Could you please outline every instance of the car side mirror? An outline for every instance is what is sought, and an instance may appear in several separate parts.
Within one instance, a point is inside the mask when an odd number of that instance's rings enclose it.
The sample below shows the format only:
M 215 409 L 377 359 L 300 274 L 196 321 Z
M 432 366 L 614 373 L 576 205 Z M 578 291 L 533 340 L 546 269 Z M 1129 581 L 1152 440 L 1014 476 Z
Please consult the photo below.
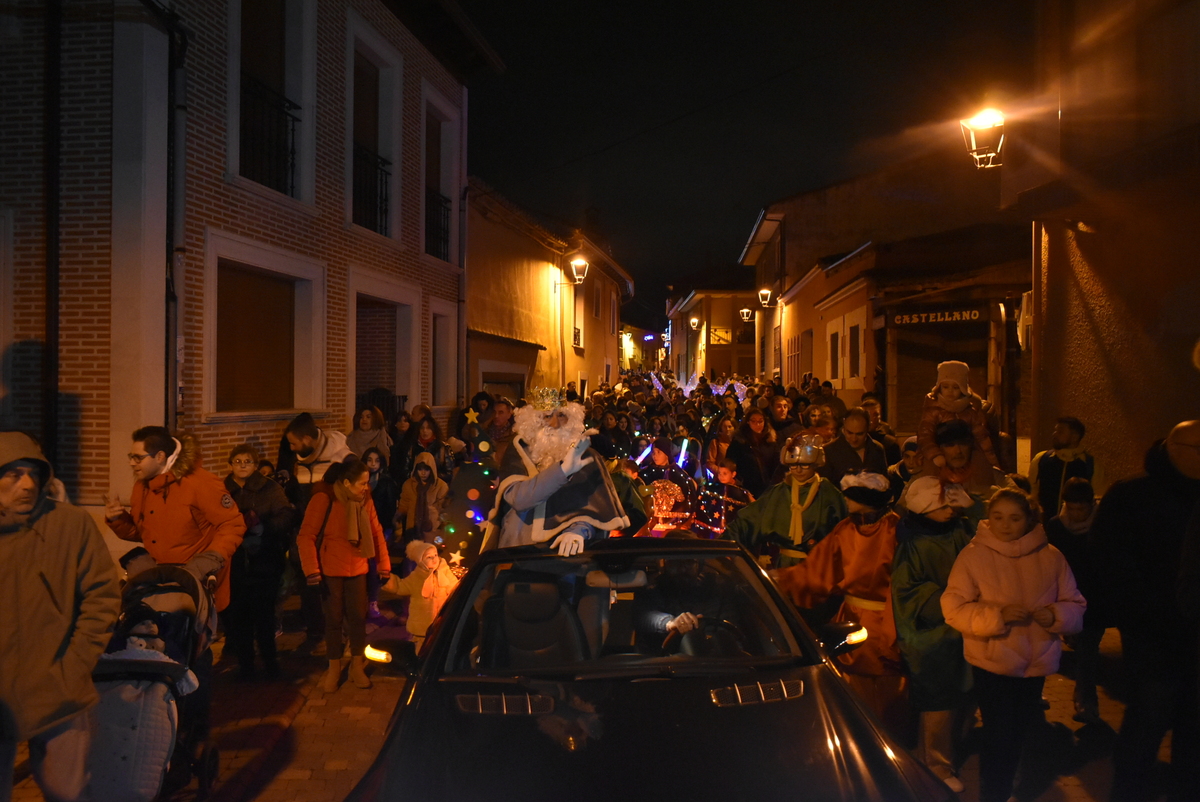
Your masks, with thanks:
M 401 672 L 412 673 L 416 671 L 420 663 L 416 650 L 415 644 L 411 641 L 396 639 L 386 639 L 377 641 L 367 646 L 364 655 L 371 661 L 389 665 Z
M 868 634 L 865 627 L 855 622 L 847 621 L 827 623 L 819 628 L 819 636 L 822 646 L 831 657 L 847 653 L 853 650 L 866 641 Z

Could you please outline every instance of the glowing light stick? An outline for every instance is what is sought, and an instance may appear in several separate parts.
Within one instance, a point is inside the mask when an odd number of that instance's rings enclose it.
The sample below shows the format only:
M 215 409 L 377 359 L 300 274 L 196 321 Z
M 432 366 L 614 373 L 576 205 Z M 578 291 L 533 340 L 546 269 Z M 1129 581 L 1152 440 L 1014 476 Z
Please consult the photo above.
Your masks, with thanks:
M 687 447 L 689 442 L 688 438 L 684 438 L 681 445 L 680 454 L 677 461 L 677 465 L 681 468 L 683 467 L 687 454 Z
M 653 444 L 647 446 L 641 455 L 636 459 L 636 464 L 640 465 L 644 460 L 651 452 L 653 448 Z

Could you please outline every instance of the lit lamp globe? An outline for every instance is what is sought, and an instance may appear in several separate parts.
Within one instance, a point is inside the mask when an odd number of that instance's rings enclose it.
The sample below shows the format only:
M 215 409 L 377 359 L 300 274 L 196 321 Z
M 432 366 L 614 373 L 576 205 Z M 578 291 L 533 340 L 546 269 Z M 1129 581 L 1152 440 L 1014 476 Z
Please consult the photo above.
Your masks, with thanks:
M 768 307 L 770 304 L 771 290 L 767 288 L 763 288 L 758 293 L 758 297 L 760 302 L 763 307 Z
M 1002 149 L 1005 138 L 1004 130 L 1005 118 L 1001 112 L 991 107 L 980 112 L 972 118 L 960 121 L 965 146 L 979 169 L 984 169 L 1002 166 Z
M 589 265 L 588 261 L 581 257 L 575 257 L 570 262 L 571 275 L 576 284 L 582 283 L 586 277 Z
M 748 322 L 752 319 L 753 315 L 752 310 L 748 308 L 743 308 L 738 311 L 743 322 Z
M 698 317 L 693 317 L 689 320 L 689 324 L 692 330 L 698 329 L 699 321 Z

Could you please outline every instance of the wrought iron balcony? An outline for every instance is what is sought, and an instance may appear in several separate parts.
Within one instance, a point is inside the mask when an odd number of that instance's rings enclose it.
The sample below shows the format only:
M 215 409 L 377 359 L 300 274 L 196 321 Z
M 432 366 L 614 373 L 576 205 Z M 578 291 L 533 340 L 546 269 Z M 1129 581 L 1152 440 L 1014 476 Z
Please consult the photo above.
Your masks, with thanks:
M 356 146 L 354 150 L 353 183 L 353 223 L 388 236 L 390 170 L 391 162 L 360 146 Z
M 240 175 L 288 195 L 296 196 L 296 136 L 300 106 L 244 72 L 241 79 L 240 126 Z
M 437 189 L 427 187 L 425 201 L 425 252 L 444 261 L 449 261 L 450 253 L 450 221 L 451 199 L 443 195 Z

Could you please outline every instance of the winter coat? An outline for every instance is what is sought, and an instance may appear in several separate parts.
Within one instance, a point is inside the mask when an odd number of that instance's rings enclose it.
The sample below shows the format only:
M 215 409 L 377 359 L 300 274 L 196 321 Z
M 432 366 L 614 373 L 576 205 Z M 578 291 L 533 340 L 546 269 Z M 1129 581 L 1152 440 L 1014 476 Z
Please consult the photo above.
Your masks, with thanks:
M 1031 461 L 1028 478 L 1045 516 L 1056 514 L 1062 503 L 1062 490 L 1069 478 L 1083 478 L 1088 480 L 1099 495 L 1102 488 L 1103 474 L 1095 458 L 1083 449 L 1062 449 L 1044 451 L 1036 455 Z
M 962 517 L 943 523 L 935 522 L 922 515 L 905 513 L 897 526 L 897 546 L 892 567 L 892 590 L 894 614 L 900 649 L 910 680 L 910 701 L 916 710 L 951 710 L 962 702 L 964 693 L 971 687 L 971 673 L 964 657 L 961 634 L 945 622 L 940 602 L 957 556 L 971 540 L 973 526 Z
M 229 570 L 234 553 L 242 542 L 246 527 L 242 514 L 221 479 L 198 465 L 194 439 L 182 434 L 180 452 L 171 468 L 148 480 L 138 480 L 132 489 L 132 509 L 107 522 L 115 534 L 123 540 L 140 542 L 158 564 L 185 564 L 201 553 L 210 551 L 219 554 L 225 563 L 217 574 L 218 583 L 215 595 L 216 610 L 221 611 L 229 604 Z
M 377 516 L 386 532 L 394 529 L 400 493 L 400 488 L 387 470 L 382 469 L 372 476 L 371 496 L 375 506 Z
M 1180 653 L 1181 633 L 1190 630 L 1178 605 L 1175 593 L 1175 580 L 1189 517 L 1200 500 L 1200 481 L 1186 477 L 1177 470 L 1168 458 L 1163 441 L 1158 441 L 1146 453 L 1144 475 L 1114 483 L 1101 499 L 1091 531 L 1098 578 L 1127 649 L 1149 650 L 1172 658 Z
M 408 463 L 410 470 L 415 469 L 419 456 L 424 453 L 429 454 L 433 459 L 437 474 L 447 485 L 451 480 L 455 463 L 454 455 L 447 444 L 436 439 L 427 444 L 422 444 L 415 438 L 411 441 L 408 453 Z
M 90 673 L 107 645 L 120 609 L 118 574 L 102 536 L 91 516 L 84 509 L 50 499 L 46 490 L 53 472 L 34 441 L 23 433 L 0 433 L 0 466 L 22 459 L 39 462 L 44 479 L 38 502 L 25 522 L 0 529 L 0 608 L 5 611 L 0 617 L 0 741 L 19 742 L 59 725 L 94 704 L 98 698 Z
M 322 482 L 315 487 L 297 538 L 302 568 L 305 576 L 355 577 L 367 574 L 369 568 L 367 559 L 360 554 L 360 550 L 351 544 L 347 535 L 348 529 L 346 505 L 337 499 L 332 485 Z M 380 573 L 391 572 L 391 563 L 383 533 L 372 502 L 369 497 L 363 501 L 370 524 L 377 568 Z M 315 544 L 323 526 L 324 530 L 319 560 Z
M 767 441 L 766 437 L 757 442 L 737 434 L 728 449 L 725 457 L 736 462 L 739 481 L 745 488 L 757 497 L 762 495 L 771 481 L 780 463 L 780 450 L 783 444 Z
M 819 473 L 837 485 L 846 473 L 856 473 L 867 472 L 885 475 L 888 470 L 886 454 L 882 446 L 869 437 L 864 440 L 864 455 L 860 457 L 857 451 L 851 447 L 843 437 L 839 437 L 824 448 L 826 463 L 818 469 Z
M 777 586 L 799 607 L 817 608 L 833 596 L 843 596 L 843 601 L 832 621 L 855 621 L 867 629 L 867 640 L 857 650 L 837 657 L 848 673 L 869 676 L 899 675 L 902 670 L 892 603 L 891 569 L 896 547 L 897 515 L 889 512 L 872 524 L 859 525 L 851 518 L 846 518 L 810 551 L 807 559 L 793 566 L 779 570 L 776 575 Z
M 439 528 L 442 509 L 445 505 L 449 489 L 446 482 L 437 477 L 436 469 L 432 455 L 423 452 L 417 456 L 417 464 L 425 464 L 430 467 L 432 482 L 423 488 L 415 474 L 406 481 L 402 489 L 399 503 L 396 513 L 396 521 L 403 519 L 403 526 L 406 530 L 415 528 L 422 532 Z M 429 529 L 424 529 L 426 523 L 430 524 Z
M 299 518 L 295 509 L 278 483 L 254 471 L 246 479 L 244 485 L 239 486 L 230 473 L 224 480 L 226 490 L 236 503 L 246 524 L 246 533 L 234 556 L 234 560 L 243 563 L 245 577 L 273 578 L 282 570 L 291 534 Z
M 989 521 L 980 522 L 976 535 L 956 559 L 940 604 L 946 622 L 963 634 L 964 656 L 970 664 L 996 674 L 1020 677 L 1048 676 L 1058 670 L 1061 651 L 1061 635 L 1081 632 L 1086 603 L 1079 592 L 1065 557 L 1049 543 L 1040 525 L 1015 541 L 1003 542 L 990 532 Z M 1006 624 L 1000 610 L 1010 604 L 1019 605 L 1029 611 L 1048 606 L 1054 611 L 1055 620 L 1048 629 L 1030 619 L 1023 623 Z
M 345 439 L 347 449 L 361 460 L 368 449 L 375 447 L 386 457 L 390 456 L 392 441 L 384 428 L 365 430 L 356 427 Z
M 381 589 L 396 595 L 410 597 L 408 617 L 405 626 L 408 632 L 414 636 L 423 638 L 436 615 L 459 582 L 450 570 L 445 560 L 440 558 L 438 570 L 431 572 L 420 563 L 407 577 L 392 576 Z
M 917 432 L 918 443 L 925 457 L 927 465 L 931 464 L 934 458 L 942 455 L 942 450 L 935 440 L 936 429 L 939 424 L 957 419 L 965 421 L 970 425 L 977 449 L 985 456 L 989 464 L 994 466 L 999 465 L 987 426 L 982 399 L 974 393 L 969 393 L 963 396 L 955 403 L 943 403 L 939 395 L 930 393 L 925 396 L 922 413 Z
M 343 462 L 352 454 L 346 443 L 345 434 L 330 430 L 320 429 L 313 453 L 307 457 L 301 458 L 293 454 L 292 459 L 291 479 L 284 488 L 289 498 L 302 515 L 306 509 L 315 484 L 322 481 L 326 470 L 334 463 Z

